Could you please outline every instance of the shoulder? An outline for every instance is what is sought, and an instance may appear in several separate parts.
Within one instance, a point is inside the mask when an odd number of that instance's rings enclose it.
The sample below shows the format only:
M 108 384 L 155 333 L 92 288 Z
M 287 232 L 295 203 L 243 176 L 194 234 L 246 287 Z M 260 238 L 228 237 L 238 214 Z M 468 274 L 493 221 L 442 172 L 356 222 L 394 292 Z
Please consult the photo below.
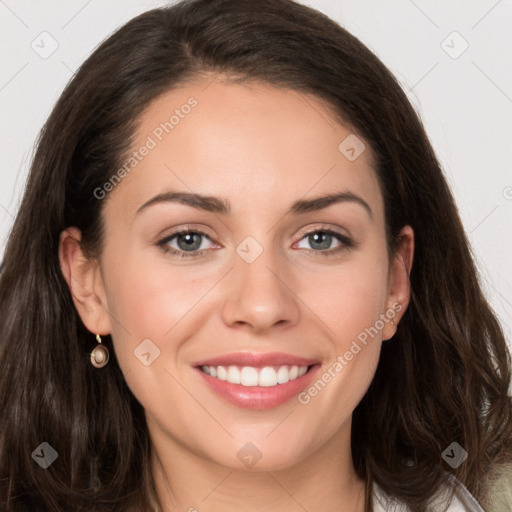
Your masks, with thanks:
M 503 463 L 496 466 L 492 475 L 490 478 L 490 488 L 488 508 L 488 512 L 510 512 L 512 509 L 512 463 Z
M 451 478 L 449 483 L 442 492 L 432 498 L 432 509 L 441 512 L 484 512 L 481 506 L 471 494 L 460 482 L 453 478 Z M 411 510 L 405 504 L 395 499 L 391 498 L 376 484 L 374 484 L 374 512 L 408 512 Z

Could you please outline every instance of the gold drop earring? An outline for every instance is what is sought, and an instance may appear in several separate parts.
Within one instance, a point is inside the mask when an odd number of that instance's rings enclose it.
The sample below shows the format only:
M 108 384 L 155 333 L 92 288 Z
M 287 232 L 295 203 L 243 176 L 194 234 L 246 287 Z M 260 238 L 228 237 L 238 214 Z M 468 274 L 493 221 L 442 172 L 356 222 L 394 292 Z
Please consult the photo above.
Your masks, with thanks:
M 108 348 L 103 345 L 101 338 L 99 334 L 96 334 L 96 340 L 98 341 L 98 345 L 93 349 L 90 355 L 90 360 L 93 366 L 97 368 L 103 367 L 108 363 L 109 357 L 109 353 Z

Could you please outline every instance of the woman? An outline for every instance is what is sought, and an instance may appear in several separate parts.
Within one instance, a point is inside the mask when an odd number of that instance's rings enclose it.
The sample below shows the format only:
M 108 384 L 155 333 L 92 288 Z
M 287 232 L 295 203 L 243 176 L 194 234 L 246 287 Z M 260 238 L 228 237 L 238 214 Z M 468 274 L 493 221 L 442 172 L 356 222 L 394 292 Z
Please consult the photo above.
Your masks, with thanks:
M 480 510 L 497 506 L 491 490 L 512 458 L 510 358 L 501 328 L 481 292 L 467 241 L 451 195 L 419 119 L 392 75 L 359 41 L 321 13 L 287 0 L 260 1 L 194 0 L 147 12 L 129 22 L 95 50 L 64 91 L 42 132 L 24 196 L 7 248 L 0 278 L 1 371 L 0 504 L 2 511 L 344 510 L 362 512 L 389 510 Z

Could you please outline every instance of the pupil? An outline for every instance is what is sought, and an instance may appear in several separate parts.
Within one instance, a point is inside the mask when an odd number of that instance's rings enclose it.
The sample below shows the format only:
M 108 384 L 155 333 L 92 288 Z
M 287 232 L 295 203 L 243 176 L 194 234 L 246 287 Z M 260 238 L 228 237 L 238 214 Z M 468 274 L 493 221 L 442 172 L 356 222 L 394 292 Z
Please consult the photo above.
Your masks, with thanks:
M 309 236 L 310 240 L 309 240 L 312 247 L 314 247 L 314 244 L 318 244 L 320 245 L 319 249 L 329 249 L 331 242 L 332 235 L 323 232 L 319 232 Z M 319 241 L 323 238 L 325 238 L 323 242 Z
M 200 239 L 201 235 L 196 233 L 190 233 L 181 235 L 178 239 L 178 244 L 181 249 L 186 249 L 197 250 L 200 246 Z M 181 243 L 183 240 L 184 244 Z

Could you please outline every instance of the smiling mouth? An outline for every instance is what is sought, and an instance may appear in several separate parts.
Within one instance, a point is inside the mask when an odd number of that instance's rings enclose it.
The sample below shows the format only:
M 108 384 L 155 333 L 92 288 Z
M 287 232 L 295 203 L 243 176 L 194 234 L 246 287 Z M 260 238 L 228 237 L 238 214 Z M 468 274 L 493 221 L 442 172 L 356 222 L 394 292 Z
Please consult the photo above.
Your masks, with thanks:
M 234 384 L 238 384 L 249 387 L 272 387 L 287 383 L 305 375 L 310 370 L 312 366 L 285 365 L 275 366 L 256 367 L 246 366 L 241 367 L 232 365 L 228 366 L 208 366 L 204 365 L 199 367 L 202 372 L 211 377 Z

